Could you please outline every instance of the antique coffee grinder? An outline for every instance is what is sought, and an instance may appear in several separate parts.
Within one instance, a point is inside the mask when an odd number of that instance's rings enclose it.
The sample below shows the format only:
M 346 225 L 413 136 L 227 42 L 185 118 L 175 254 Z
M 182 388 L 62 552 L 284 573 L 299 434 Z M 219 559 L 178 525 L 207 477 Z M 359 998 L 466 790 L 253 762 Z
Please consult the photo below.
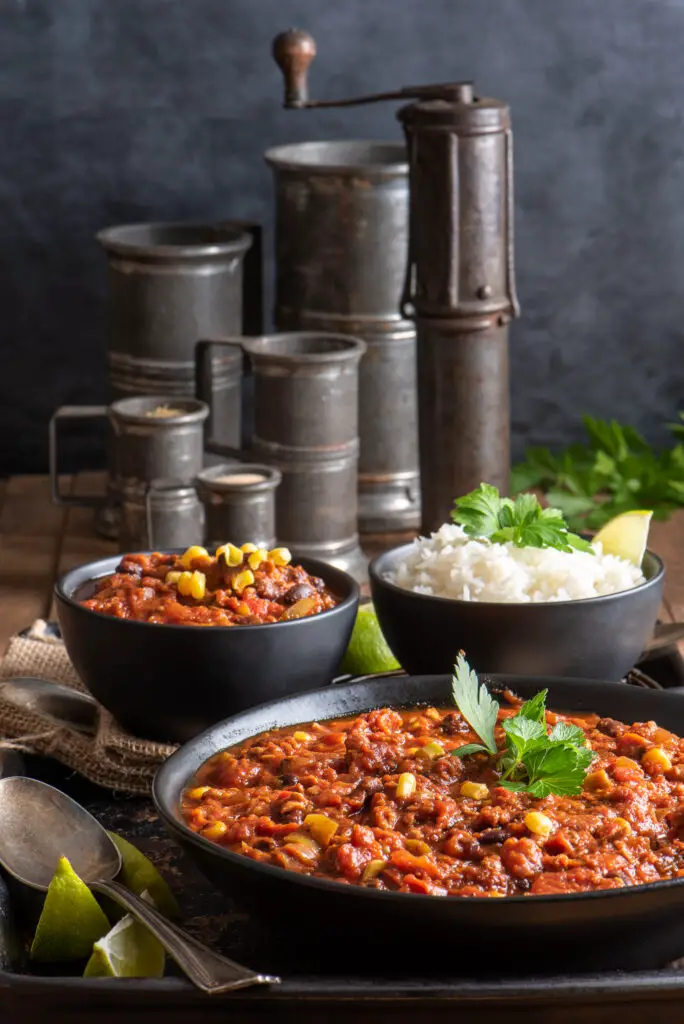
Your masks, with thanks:
M 305 32 L 290 30 L 276 37 L 272 52 L 285 77 L 285 107 L 295 109 L 348 106 L 386 100 L 413 100 L 397 112 L 407 139 L 410 193 L 409 250 L 401 313 L 416 323 L 422 530 L 429 533 L 448 520 L 454 498 L 486 481 L 507 491 L 510 462 L 510 430 L 508 348 L 509 322 L 519 314 L 514 278 L 512 136 L 508 106 L 501 101 L 477 96 L 470 81 L 408 87 L 395 91 L 341 100 L 309 101 L 307 71 L 317 52 L 314 40 Z

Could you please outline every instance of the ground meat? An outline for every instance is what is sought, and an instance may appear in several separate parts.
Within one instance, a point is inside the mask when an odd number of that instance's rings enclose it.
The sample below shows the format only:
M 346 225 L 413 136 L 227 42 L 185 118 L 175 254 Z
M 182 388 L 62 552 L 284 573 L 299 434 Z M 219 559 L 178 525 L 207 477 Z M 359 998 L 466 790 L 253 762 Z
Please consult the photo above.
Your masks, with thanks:
M 456 710 L 424 708 L 403 711 L 381 708 L 347 719 L 273 729 L 209 760 L 185 790 L 181 810 L 189 827 L 233 851 L 288 870 L 375 889 L 443 896 L 539 895 L 609 889 L 684 875 L 684 740 L 650 722 L 627 725 L 594 715 L 549 713 L 549 724 L 568 720 L 583 728 L 596 757 L 583 793 L 568 796 L 552 795 L 539 799 L 501 787 L 499 762 L 483 757 L 462 759 L 451 755 L 445 736 L 459 736 L 458 746 L 478 739 Z M 552 822 L 548 834 L 534 833 L 529 811 L 538 811 Z M 465 781 L 479 783 L 478 796 L 460 791 Z M 663 747 L 655 758 L 641 758 L 656 747 Z M 290 587 L 298 584 L 294 571 L 287 576 Z M 513 709 L 520 701 L 508 694 Z M 504 705 L 499 718 L 512 713 Z M 631 755 L 635 764 L 618 760 Z

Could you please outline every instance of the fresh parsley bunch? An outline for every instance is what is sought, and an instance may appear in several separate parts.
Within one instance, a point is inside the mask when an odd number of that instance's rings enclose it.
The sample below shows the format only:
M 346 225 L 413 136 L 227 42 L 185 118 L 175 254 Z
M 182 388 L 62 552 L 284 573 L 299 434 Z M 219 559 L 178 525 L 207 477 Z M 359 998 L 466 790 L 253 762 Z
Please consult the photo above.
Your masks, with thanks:
M 497 748 L 494 733 L 499 707 L 460 651 L 452 679 L 452 694 L 458 709 L 482 742 L 468 744 L 451 751 L 455 756 L 464 757 L 484 752 L 496 758 L 502 774 L 499 785 L 516 792 L 526 792 L 539 799 L 550 794 L 571 795 L 580 793 L 588 770 L 594 758 L 594 752 L 586 746 L 586 738 L 581 728 L 559 722 L 548 734 L 546 722 L 546 698 L 548 691 L 544 690 L 522 705 L 516 715 L 503 720 L 502 727 L 505 734 L 505 747 L 501 750 Z
M 511 488 L 514 494 L 534 487 L 542 491 L 551 505 L 561 510 L 573 530 L 597 530 L 616 515 L 638 509 L 651 509 L 657 519 L 667 519 L 676 508 L 684 506 L 684 446 L 680 439 L 684 437 L 684 424 L 670 424 L 669 428 L 678 440 L 671 448 L 657 451 L 633 427 L 585 416 L 583 420 L 588 437 L 587 443 L 573 444 L 557 456 L 542 446 L 527 449 L 525 460 L 513 468 L 511 475 Z
M 518 547 L 552 548 L 566 552 L 577 550 L 595 553 L 590 543 L 574 533 L 569 532 L 562 512 L 556 508 L 543 508 L 534 494 L 521 494 L 514 500 L 500 496 L 498 488 L 482 482 L 479 488 L 456 500 L 451 517 L 471 537 L 486 538 L 495 543 L 511 542 Z

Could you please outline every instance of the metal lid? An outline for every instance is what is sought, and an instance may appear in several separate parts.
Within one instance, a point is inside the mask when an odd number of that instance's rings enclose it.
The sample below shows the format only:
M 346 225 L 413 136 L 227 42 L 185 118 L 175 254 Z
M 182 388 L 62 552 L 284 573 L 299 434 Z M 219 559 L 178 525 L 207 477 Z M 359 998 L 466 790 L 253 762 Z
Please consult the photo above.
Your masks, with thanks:
M 410 104 L 397 111 L 397 116 L 407 129 L 424 130 L 430 129 L 461 132 L 467 134 L 478 134 L 504 130 L 510 128 L 510 114 L 508 105 L 498 99 L 475 96 L 471 98 L 458 98 L 453 101 L 445 99 L 431 99 Z

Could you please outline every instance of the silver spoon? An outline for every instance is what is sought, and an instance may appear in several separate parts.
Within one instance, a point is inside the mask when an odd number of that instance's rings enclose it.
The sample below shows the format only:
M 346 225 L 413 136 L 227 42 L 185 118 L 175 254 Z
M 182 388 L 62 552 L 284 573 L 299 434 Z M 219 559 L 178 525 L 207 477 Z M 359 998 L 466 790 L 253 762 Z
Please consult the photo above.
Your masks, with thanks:
M 60 684 L 33 677 L 12 677 L 0 682 L 0 696 L 17 707 L 49 717 L 59 724 L 64 724 L 80 732 L 90 734 L 95 731 L 99 714 L 97 702 L 90 696 Z
M 90 889 L 110 898 L 130 913 L 154 935 L 185 974 L 199 989 L 211 994 L 231 991 L 259 984 L 279 983 L 279 978 L 257 973 L 216 953 L 167 920 L 160 912 L 114 880 L 121 869 L 120 853 L 103 828 L 84 808 L 61 791 L 32 778 L 17 776 L 0 779 L 0 863 L 17 881 L 46 892 L 60 856 L 65 856 Z

